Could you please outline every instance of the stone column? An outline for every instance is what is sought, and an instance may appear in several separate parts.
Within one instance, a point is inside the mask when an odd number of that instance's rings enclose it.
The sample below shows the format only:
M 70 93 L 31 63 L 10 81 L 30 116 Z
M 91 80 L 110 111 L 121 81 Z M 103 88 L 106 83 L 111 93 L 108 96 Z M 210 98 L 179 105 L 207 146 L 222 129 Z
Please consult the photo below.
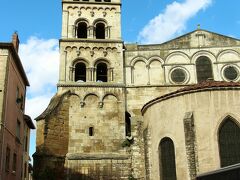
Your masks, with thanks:
M 150 65 L 146 65 L 146 67 L 148 74 L 148 80 L 147 85 L 150 85 Z
M 94 26 L 89 26 L 88 29 L 88 38 L 94 38 Z
M 69 81 L 74 81 L 75 79 L 75 67 L 71 66 L 70 65 L 69 72 Z
M 131 84 L 134 84 L 134 68 L 135 67 L 131 66 Z

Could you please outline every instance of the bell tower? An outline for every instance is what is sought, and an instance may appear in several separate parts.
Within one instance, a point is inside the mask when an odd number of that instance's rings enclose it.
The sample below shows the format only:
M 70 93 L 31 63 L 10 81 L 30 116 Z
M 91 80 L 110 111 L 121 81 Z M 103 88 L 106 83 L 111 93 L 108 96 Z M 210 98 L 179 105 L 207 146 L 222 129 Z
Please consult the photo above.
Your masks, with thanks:
M 90 83 L 99 82 L 123 84 L 123 53 L 122 51 L 123 43 L 121 39 L 121 4 L 120 0 L 63 0 L 62 27 L 62 37 L 60 41 L 60 50 L 61 54 L 59 84 L 70 84 L 68 83 L 79 84 L 74 82 L 85 82 Z
M 121 39 L 121 0 L 62 0 L 63 13 L 62 18 L 62 37 L 60 41 L 60 71 L 58 87 L 58 93 L 70 92 L 69 98 L 69 115 L 68 117 L 69 131 L 68 151 L 66 155 L 65 164 L 66 171 L 69 178 L 102 179 L 114 179 L 128 178 L 130 171 L 130 160 L 126 148 L 121 146 L 126 138 L 125 117 L 125 88 L 123 70 L 123 43 Z

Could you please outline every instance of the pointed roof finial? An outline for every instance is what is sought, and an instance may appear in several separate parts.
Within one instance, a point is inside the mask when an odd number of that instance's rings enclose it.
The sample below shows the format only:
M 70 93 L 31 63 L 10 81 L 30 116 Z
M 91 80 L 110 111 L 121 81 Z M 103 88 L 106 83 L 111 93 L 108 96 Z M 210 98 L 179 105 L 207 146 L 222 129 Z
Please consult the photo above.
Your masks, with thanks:
M 198 31 L 201 27 L 201 25 L 199 23 L 197 26 Z

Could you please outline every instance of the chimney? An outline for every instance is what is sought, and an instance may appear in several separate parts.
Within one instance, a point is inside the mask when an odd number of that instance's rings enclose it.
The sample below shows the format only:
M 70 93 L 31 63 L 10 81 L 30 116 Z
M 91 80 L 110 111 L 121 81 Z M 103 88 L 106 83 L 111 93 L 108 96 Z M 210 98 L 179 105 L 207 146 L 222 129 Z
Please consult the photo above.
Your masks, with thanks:
M 15 33 L 12 35 L 12 42 L 14 47 L 16 51 L 17 52 L 18 52 L 19 46 L 20 41 L 19 40 L 17 32 L 13 32 Z

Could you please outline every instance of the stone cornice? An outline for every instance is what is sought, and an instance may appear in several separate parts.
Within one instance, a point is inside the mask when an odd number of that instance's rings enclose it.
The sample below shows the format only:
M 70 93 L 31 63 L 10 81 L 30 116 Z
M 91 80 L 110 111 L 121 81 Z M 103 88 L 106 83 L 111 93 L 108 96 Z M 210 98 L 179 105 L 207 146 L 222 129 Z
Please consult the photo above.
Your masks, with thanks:
M 59 83 L 58 82 L 57 87 L 77 87 L 75 88 L 80 87 L 96 87 L 94 88 L 98 87 L 111 88 L 123 88 L 127 87 L 123 84 L 109 83 L 99 83 L 101 82 L 97 83 L 74 83 L 68 82 L 70 83 Z
M 125 154 L 92 154 L 76 153 L 68 153 L 66 156 L 67 159 L 70 160 L 100 160 L 107 159 L 122 160 L 126 160 L 130 158 L 130 156 Z
M 81 42 L 94 43 L 119 43 L 123 44 L 123 41 L 122 40 L 118 40 L 104 39 L 86 39 L 70 38 L 64 38 L 59 40 L 60 44 L 62 42 L 74 42 L 79 43 L 79 42 L 83 43 Z

